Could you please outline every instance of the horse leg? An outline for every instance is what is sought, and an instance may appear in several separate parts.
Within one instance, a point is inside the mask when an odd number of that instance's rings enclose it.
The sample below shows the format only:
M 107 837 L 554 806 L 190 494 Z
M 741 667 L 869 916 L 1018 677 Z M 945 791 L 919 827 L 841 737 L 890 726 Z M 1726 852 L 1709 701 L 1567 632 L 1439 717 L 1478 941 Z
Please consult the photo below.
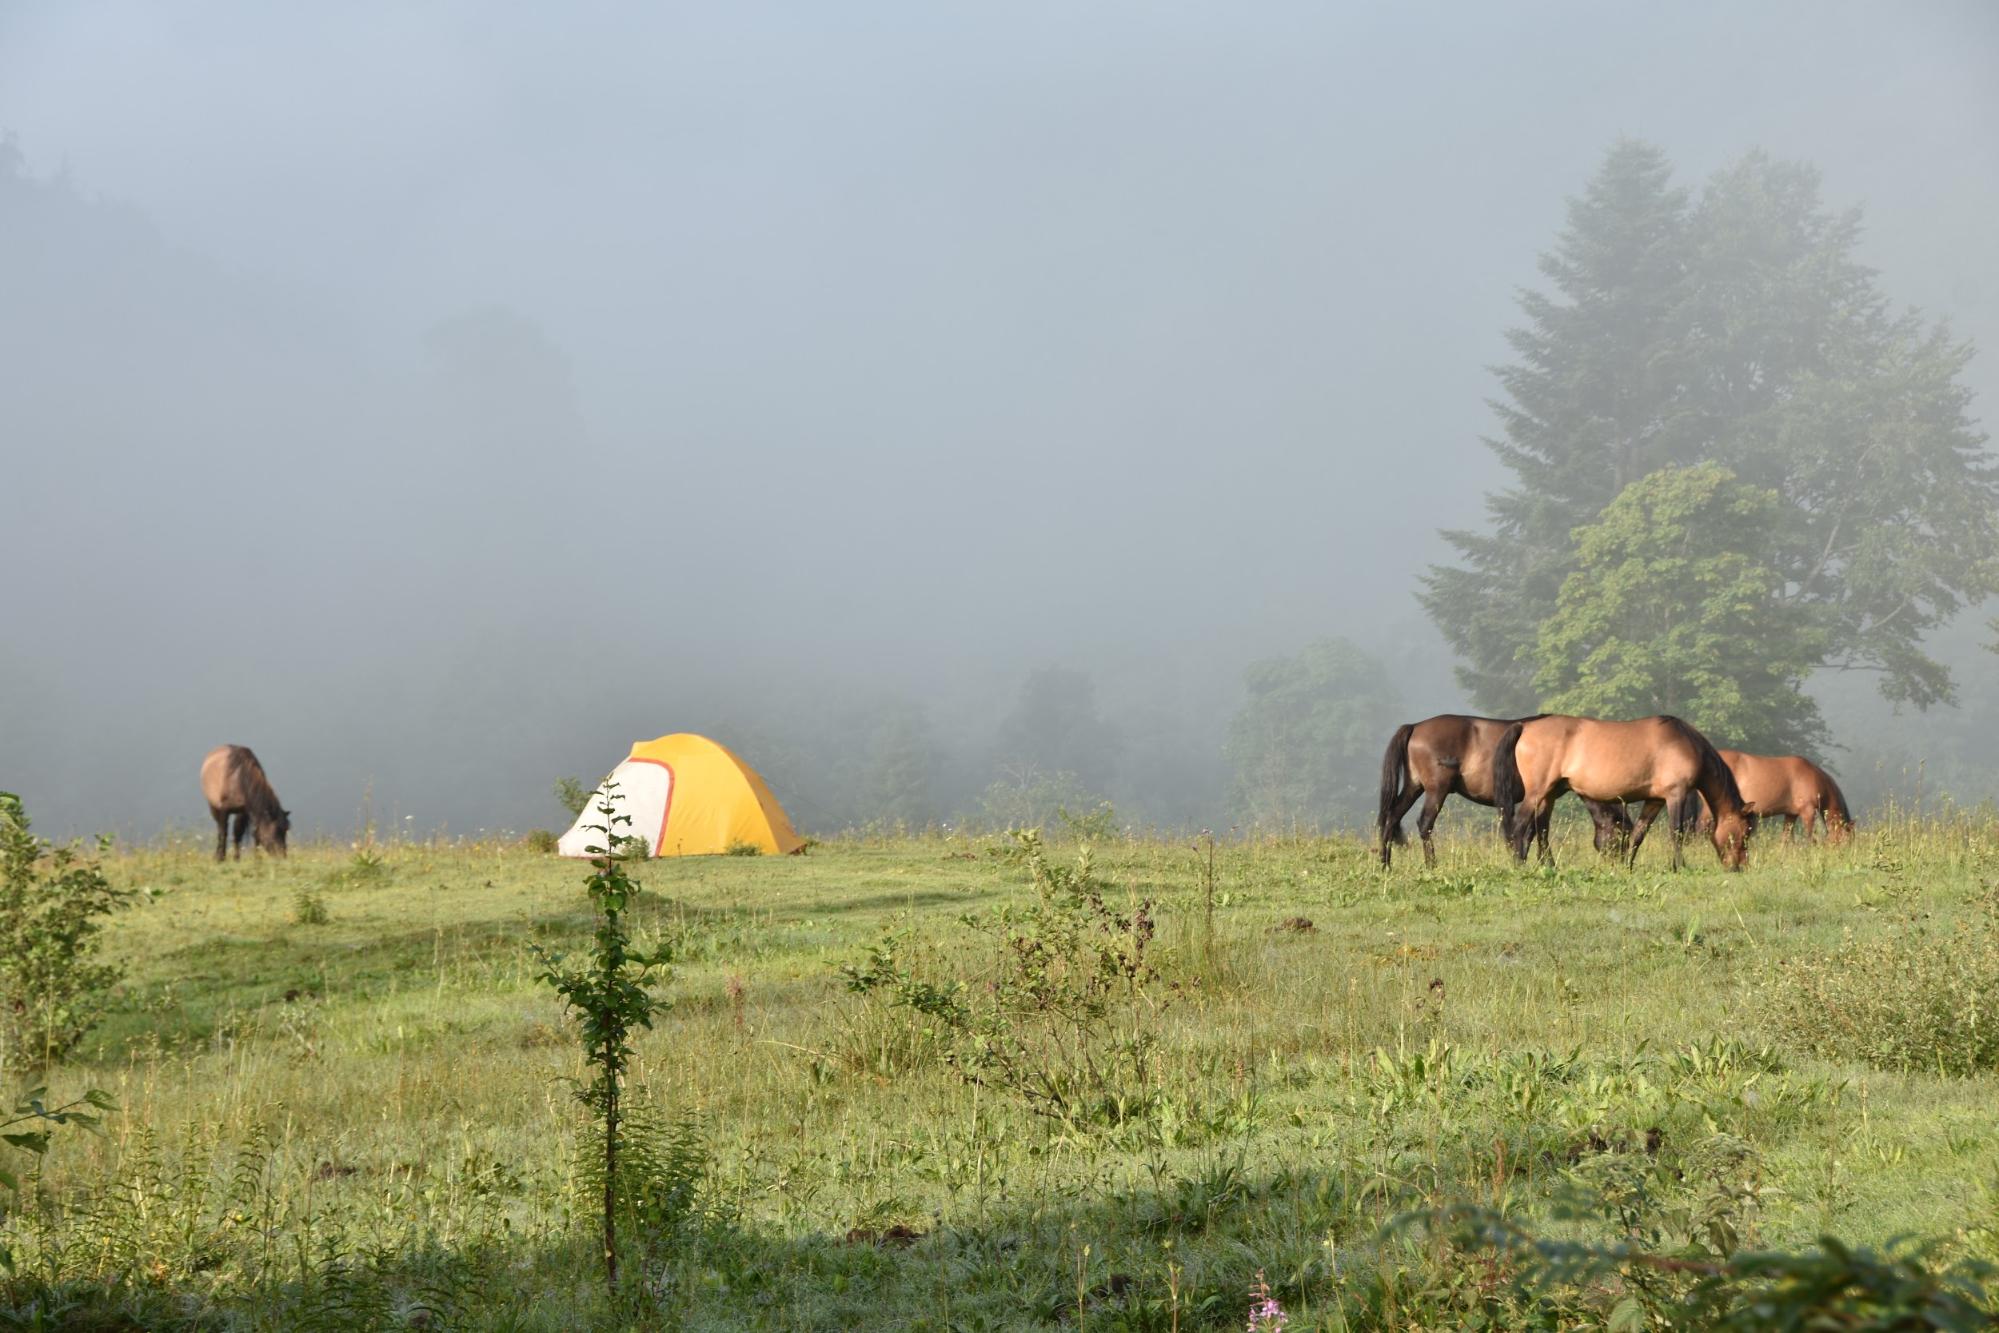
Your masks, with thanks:
M 1553 858 L 1548 842 L 1549 830 L 1552 820 L 1552 808 L 1560 793 L 1550 792 L 1533 806 L 1533 821 L 1530 828 L 1531 839 L 1537 850 L 1537 863 L 1553 867 Z
M 1425 789 L 1422 785 L 1413 782 L 1396 799 L 1391 807 L 1389 817 L 1381 832 L 1381 863 L 1385 868 L 1391 864 L 1391 842 L 1398 844 L 1405 842 L 1400 827 L 1402 821 L 1416 801 L 1423 796 Z
M 1685 835 L 1682 827 L 1685 809 L 1692 794 L 1688 792 L 1677 792 L 1666 797 L 1665 812 L 1671 843 L 1671 868 L 1676 871 L 1682 868 L 1684 863 L 1683 851 Z
M 240 862 L 242 844 L 250 825 L 250 818 L 247 811 L 237 811 L 233 817 L 233 825 L 234 859 Z
M 1527 859 L 1529 847 L 1532 841 L 1535 825 L 1534 821 L 1538 818 L 1538 807 L 1532 799 L 1523 797 L 1522 801 L 1516 805 L 1514 821 L 1510 826 L 1503 825 L 1502 831 L 1505 842 L 1517 861 L 1524 863 Z
M 1666 801 L 1656 798 L 1649 798 L 1644 802 L 1639 816 L 1634 827 L 1627 864 L 1628 868 L 1634 868 L 1637 855 L 1648 830 L 1661 811 L 1665 808 Z
M 1436 861 L 1433 839 L 1433 831 L 1440 814 L 1442 804 L 1447 794 L 1440 786 L 1426 792 L 1423 809 L 1418 818 L 1418 830 L 1424 851 L 1426 868 L 1434 868 Z
M 1595 850 L 1601 854 L 1621 856 L 1629 822 L 1621 804 L 1590 802 L 1589 807 L 1593 823 Z
M 1601 854 L 1605 851 L 1613 836 L 1607 807 L 1591 802 L 1586 804 L 1592 822 L 1593 844 L 1594 849 Z
M 1784 816 L 1786 827 L 1786 842 L 1795 842 L 1798 830 L 1798 816 L 1793 812 L 1787 812 Z
M 211 813 L 217 825 L 217 840 L 215 854 L 215 860 L 219 863 L 225 861 L 228 835 L 229 813 L 211 808 Z

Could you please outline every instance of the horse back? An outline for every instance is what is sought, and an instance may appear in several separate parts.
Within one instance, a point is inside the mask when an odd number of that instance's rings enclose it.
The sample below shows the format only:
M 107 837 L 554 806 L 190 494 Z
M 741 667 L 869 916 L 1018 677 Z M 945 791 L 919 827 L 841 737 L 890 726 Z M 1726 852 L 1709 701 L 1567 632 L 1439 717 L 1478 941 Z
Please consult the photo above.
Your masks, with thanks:
M 1454 791 L 1480 804 L 1495 805 L 1492 771 L 1493 750 L 1511 720 L 1443 713 L 1416 724 L 1410 734 L 1407 751 L 1412 772 L 1426 789 Z
M 1720 750 L 1720 754 L 1734 776 L 1745 803 L 1763 816 L 1802 815 L 1808 810 L 1816 813 L 1826 784 L 1824 773 L 1809 760 L 1797 755 L 1775 756 L 1757 755 L 1735 750 Z
M 269 784 L 254 753 L 246 747 L 237 745 L 222 745 L 209 752 L 201 765 L 201 779 L 203 794 L 211 809 L 219 812 L 241 810 L 247 807 L 252 792 Z
M 1630 720 L 1606 720 L 1552 714 L 1525 725 L 1518 748 L 1518 763 L 1530 790 L 1546 790 L 1563 781 L 1581 797 L 1603 801 L 1641 800 L 1696 786 L 1701 769 L 1701 753 L 1676 720 L 1663 716 Z

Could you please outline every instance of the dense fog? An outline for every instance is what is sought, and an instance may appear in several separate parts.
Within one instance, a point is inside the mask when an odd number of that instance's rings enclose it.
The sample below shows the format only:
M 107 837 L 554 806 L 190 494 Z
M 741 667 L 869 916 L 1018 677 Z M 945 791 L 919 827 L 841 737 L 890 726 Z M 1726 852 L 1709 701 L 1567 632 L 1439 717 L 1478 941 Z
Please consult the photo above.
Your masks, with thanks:
M 1001 821 L 1115 805 L 1117 822 L 1186 828 L 1351 821 L 1395 723 L 1468 706 L 1450 651 L 1416 599 L 1420 577 L 1507 477 L 1489 449 L 1498 364 L 1574 197 L 1622 135 L 1658 146 L 1688 188 L 1752 149 L 1817 166 L 1828 206 L 1864 210 L 1859 252 L 1886 294 L 1979 348 L 1960 377 L 1974 422 L 1999 402 L 1999 11 L 1985 4 L 1225 6 L 599 6 L 23 3 L 0 9 L 0 730 L 0 777 L 51 835 L 206 825 L 195 769 L 215 743 L 252 745 L 302 830 L 349 836 L 364 822 L 451 835 L 560 824 L 552 780 L 603 774 L 633 740 L 686 729 L 716 735 L 766 773 L 802 828 Z M 1999 670 L 1983 605 L 1929 637 L 1959 703 L 1897 712 L 1862 672 L 1812 680 L 1850 795 L 1978 802 L 1999 793 Z M 1267 695 L 1266 730 L 1290 725 L 1271 658 L 1297 658 L 1348 699 L 1324 776 L 1261 781 L 1245 702 Z

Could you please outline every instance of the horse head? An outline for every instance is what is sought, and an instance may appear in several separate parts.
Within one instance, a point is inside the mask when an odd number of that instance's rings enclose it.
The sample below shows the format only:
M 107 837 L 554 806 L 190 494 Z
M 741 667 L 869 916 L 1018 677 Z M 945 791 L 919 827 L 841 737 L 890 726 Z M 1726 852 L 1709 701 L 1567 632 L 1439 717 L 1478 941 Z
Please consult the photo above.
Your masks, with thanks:
M 256 845 L 263 851 L 279 857 L 287 857 L 286 841 L 290 825 L 290 811 L 280 808 L 267 818 L 254 819 L 254 836 Z
M 1740 871 L 1746 862 L 1746 846 L 1752 828 L 1750 811 L 1744 807 L 1738 810 L 1715 814 L 1712 836 L 1714 846 L 1724 866 L 1731 871 Z

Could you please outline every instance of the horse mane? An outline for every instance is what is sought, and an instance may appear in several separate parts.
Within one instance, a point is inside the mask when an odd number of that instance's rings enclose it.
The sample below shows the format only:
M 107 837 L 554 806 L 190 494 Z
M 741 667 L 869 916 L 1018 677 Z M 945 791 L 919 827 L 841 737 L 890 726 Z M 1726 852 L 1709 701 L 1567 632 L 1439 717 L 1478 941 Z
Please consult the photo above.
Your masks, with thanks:
M 1814 765 L 1823 781 L 1822 799 L 1825 804 L 1825 812 L 1829 815 L 1836 815 L 1839 821 L 1849 830 L 1853 828 L 1854 822 L 1842 790 L 1830 773 L 1818 765 Z M 1831 829 L 1831 821 L 1829 817 L 1827 828 Z
M 1701 767 L 1696 787 L 1717 817 L 1723 813 L 1723 799 L 1739 814 L 1745 809 L 1745 803 L 1733 773 L 1717 749 L 1703 734 L 1680 718 L 1662 714 L 1662 719 L 1680 734 L 1694 749 Z
M 238 768 L 238 777 L 243 789 L 245 812 L 259 824 L 274 822 L 284 813 L 280 801 L 255 755 L 246 747 L 240 747 L 243 761 Z

